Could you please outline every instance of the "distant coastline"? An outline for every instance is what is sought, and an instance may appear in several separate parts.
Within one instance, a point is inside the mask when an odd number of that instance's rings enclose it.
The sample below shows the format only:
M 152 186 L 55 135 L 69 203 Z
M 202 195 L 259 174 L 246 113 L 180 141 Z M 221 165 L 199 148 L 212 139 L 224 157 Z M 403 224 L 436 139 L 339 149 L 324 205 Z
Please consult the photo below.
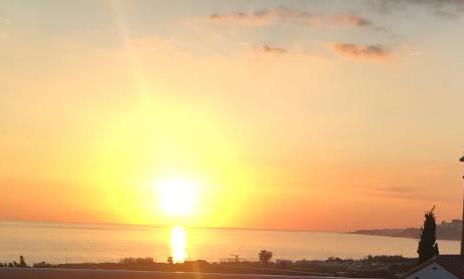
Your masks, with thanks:
M 417 239 L 420 237 L 421 229 L 419 228 L 405 228 L 403 229 L 363 229 L 350 232 L 348 233 L 352 234 L 371 235 L 378 236 L 397 237 L 404 238 L 412 238 Z M 450 240 L 457 241 L 461 240 L 462 224 L 462 220 L 455 219 L 448 222 L 444 221 L 437 225 L 437 238 L 440 240 Z

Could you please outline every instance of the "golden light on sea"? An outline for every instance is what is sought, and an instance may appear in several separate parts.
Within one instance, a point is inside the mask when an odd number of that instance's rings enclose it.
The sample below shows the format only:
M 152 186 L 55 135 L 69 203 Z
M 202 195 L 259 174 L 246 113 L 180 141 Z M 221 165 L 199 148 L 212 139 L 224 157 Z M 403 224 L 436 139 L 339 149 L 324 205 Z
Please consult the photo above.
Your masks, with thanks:
M 178 263 L 185 262 L 183 261 L 187 258 L 186 245 L 186 233 L 184 228 L 179 226 L 178 226 L 171 228 L 170 237 L 170 241 L 171 255 L 174 263 Z

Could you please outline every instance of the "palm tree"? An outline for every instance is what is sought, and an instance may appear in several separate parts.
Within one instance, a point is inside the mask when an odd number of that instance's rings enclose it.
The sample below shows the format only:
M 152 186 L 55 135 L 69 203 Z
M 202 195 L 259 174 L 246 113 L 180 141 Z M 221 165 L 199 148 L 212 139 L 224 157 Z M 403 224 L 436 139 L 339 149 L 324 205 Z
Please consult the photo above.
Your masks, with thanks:
M 261 250 L 259 254 L 259 261 L 260 261 L 262 265 L 266 266 L 269 262 L 271 259 L 273 255 L 274 254 L 270 251 L 265 250 Z

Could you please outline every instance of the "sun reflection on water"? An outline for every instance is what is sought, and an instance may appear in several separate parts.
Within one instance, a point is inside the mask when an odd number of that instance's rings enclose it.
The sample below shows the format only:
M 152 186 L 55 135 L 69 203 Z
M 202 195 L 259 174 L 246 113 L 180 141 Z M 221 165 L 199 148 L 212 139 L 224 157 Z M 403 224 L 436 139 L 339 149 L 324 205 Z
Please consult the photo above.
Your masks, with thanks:
M 171 255 L 174 263 L 178 263 L 185 262 L 183 261 L 187 258 L 186 247 L 186 233 L 184 228 L 179 226 L 178 226 L 171 228 L 170 237 L 170 241 Z

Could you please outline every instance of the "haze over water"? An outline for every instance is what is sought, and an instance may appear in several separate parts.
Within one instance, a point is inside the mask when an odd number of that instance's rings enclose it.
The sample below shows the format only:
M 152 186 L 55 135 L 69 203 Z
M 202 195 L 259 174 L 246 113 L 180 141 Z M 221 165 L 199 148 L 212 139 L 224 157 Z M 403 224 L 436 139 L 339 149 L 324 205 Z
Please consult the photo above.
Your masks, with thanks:
M 187 260 L 202 259 L 212 262 L 216 262 L 234 255 L 239 255 L 241 259 L 256 260 L 259 250 L 266 249 L 273 251 L 276 259 L 289 259 L 293 260 L 310 259 L 325 259 L 331 256 L 346 258 L 361 258 L 368 255 L 402 255 L 408 257 L 416 257 L 417 240 L 413 239 L 357 235 L 333 233 L 224 229 L 186 229 L 179 227 L 175 229 L 170 228 L 114 225 L 83 225 L 52 223 L 0 222 L 0 262 L 12 261 L 23 255 L 29 264 L 44 261 L 52 263 L 79 262 L 115 262 L 124 257 L 151 257 L 160 262 L 165 262 L 168 256 L 180 257 L 185 256 Z M 459 241 L 439 241 L 440 252 L 443 254 L 458 253 Z

